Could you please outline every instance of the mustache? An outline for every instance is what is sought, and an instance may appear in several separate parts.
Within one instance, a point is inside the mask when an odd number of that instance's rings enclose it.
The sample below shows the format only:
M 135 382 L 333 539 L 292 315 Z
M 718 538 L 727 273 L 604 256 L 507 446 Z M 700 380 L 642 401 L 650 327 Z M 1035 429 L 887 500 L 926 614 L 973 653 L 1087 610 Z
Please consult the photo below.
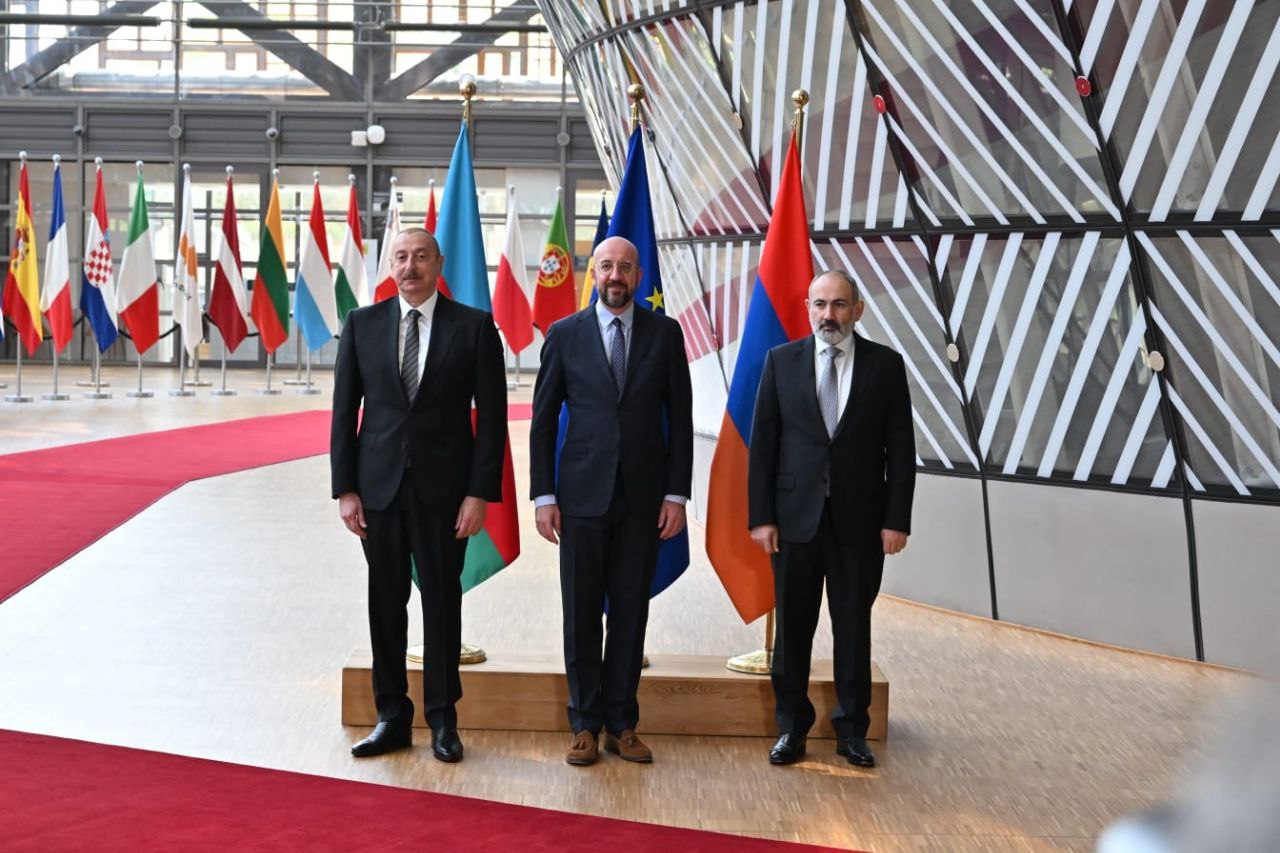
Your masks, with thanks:
M 818 327 L 823 330 L 831 330 L 833 331 L 838 330 L 842 327 L 838 322 L 831 320 L 821 320 Z

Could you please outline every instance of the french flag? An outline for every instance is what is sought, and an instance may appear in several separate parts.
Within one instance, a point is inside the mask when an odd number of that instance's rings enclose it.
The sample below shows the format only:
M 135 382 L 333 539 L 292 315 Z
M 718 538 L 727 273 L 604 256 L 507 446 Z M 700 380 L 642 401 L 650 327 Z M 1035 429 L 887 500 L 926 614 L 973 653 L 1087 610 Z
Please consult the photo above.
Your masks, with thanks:
M 741 618 L 749 624 L 774 607 L 773 574 L 769 556 L 750 539 L 748 523 L 748 458 L 757 392 L 767 353 L 771 348 L 812 334 L 804 303 L 814 273 L 797 142 L 792 134 L 748 310 L 719 437 L 711 465 L 706 528 L 706 550 L 710 560 Z
M 50 327 L 56 352 L 61 352 L 72 338 L 72 309 L 71 305 L 68 240 L 59 163 L 55 162 L 51 221 L 48 242 L 46 247 L 45 270 L 41 308 Z
M 116 340 L 118 331 L 114 308 L 116 301 L 113 275 L 111 250 L 107 226 L 107 210 L 101 165 L 98 164 L 94 205 L 86 227 L 86 244 L 82 266 L 81 312 L 89 321 L 100 351 L 105 352 Z

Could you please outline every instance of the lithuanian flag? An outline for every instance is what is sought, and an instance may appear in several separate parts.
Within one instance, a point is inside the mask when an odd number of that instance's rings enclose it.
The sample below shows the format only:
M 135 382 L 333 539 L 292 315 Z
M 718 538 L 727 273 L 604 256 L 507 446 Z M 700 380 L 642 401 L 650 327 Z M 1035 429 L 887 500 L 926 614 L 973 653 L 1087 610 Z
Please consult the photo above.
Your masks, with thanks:
M 252 291 L 251 316 L 259 331 L 262 344 L 268 353 L 272 353 L 287 340 L 289 325 L 289 296 L 286 272 L 278 183 L 277 178 L 273 183 L 269 205 L 262 229 L 257 270 Z

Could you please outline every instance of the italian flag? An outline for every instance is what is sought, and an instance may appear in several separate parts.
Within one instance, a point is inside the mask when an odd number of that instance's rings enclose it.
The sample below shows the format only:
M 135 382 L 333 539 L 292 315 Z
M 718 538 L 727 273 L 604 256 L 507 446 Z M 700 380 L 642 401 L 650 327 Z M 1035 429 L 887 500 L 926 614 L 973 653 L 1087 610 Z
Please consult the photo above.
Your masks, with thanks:
M 159 339 L 158 278 L 145 198 L 145 192 L 140 163 L 126 246 L 122 258 L 116 288 L 117 310 L 131 335 L 135 349 L 142 354 Z
M 341 249 L 334 284 L 339 318 L 344 324 L 349 313 L 367 299 L 366 290 L 367 285 L 360 215 L 354 176 L 351 176 L 347 221 L 347 229 Z
M 278 178 L 273 183 L 269 205 L 262 229 L 257 270 L 252 291 L 251 316 L 259 331 L 262 344 L 268 353 L 272 353 L 287 340 L 289 325 L 289 295 L 285 267 L 285 257 L 280 208 Z

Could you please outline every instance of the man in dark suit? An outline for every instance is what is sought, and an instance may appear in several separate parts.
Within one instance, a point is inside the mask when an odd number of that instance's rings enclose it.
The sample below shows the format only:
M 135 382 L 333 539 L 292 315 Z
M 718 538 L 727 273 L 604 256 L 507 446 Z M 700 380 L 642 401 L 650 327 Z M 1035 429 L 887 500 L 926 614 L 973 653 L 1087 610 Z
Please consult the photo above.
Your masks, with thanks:
M 369 617 L 373 656 L 372 678 L 379 723 L 372 734 L 352 747 L 355 757 L 371 756 L 410 746 L 414 705 L 407 695 L 405 660 L 412 557 L 418 573 L 424 623 L 424 714 L 433 732 L 433 755 L 442 761 L 456 762 L 464 756 L 454 708 L 462 693 L 458 670 L 461 636 L 461 575 L 468 538 L 481 530 L 489 501 L 499 501 L 506 432 L 506 383 L 501 345 L 491 315 L 459 304 L 437 293 L 436 282 L 444 261 L 434 237 L 422 228 L 401 230 L 393 244 L 393 269 L 400 297 L 352 311 L 342 331 L 336 363 L 331 443 L 332 490 L 345 526 L 361 539 L 369 569 Z M 472 430 L 472 401 L 477 412 Z
M 605 729 L 604 748 L 630 761 L 650 762 L 653 754 L 635 734 L 639 713 L 637 698 L 650 591 L 660 541 L 683 531 L 692 473 L 692 391 L 681 328 L 675 320 L 635 306 L 634 295 L 642 275 L 635 246 L 622 237 L 603 240 L 594 253 L 598 303 L 552 325 L 542 350 L 530 430 L 531 488 L 539 534 L 560 546 L 565 661 L 570 693 L 568 716 L 575 735 L 565 760 L 577 766 L 596 762 L 600 730 Z M 567 404 L 569 421 L 557 478 L 556 443 L 561 404 Z M 602 617 L 606 596 L 609 602 L 607 638 L 602 659 Z
M 866 743 L 871 695 L 870 656 L 871 609 L 880 587 L 884 556 L 902 551 L 908 538 L 915 474 L 914 432 L 903 357 L 888 348 L 856 335 L 852 329 L 865 308 L 852 278 L 842 271 L 828 271 L 813 279 L 806 302 L 814 335 L 771 349 L 763 368 L 753 420 L 749 462 L 749 521 L 752 539 L 773 557 L 778 630 L 771 671 L 780 737 L 769 754 L 772 764 L 791 764 L 805 755 L 807 733 L 815 721 L 815 710 L 807 695 L 811 652 L 825 578 L 834 640 L 834 671 L 838 707 L 833 717 L 838 753 L 856 766 L 874 766 L 874 757 Z

